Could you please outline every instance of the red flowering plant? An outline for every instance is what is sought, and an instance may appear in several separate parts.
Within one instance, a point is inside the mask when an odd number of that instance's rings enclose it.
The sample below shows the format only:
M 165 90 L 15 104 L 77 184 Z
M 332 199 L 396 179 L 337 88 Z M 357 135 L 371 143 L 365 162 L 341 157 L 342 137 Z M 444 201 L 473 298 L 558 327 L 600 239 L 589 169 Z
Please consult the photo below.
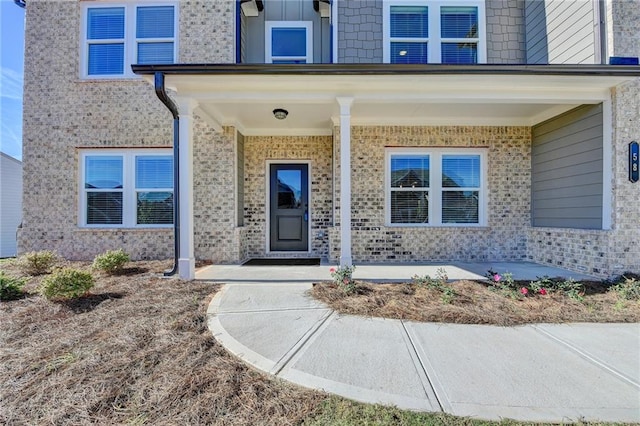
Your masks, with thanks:
M 491 289 L 498 291 L 504 295 L 517 299 L 521 299 L 524 297 L 547 296 L 553 293 L 557 293 L 581 302 L 584 295 L 584 287 L 581 283 L 571 279 L 542 277 L 537 277 L 537 279 L 526 284 L 521 281 L 515 281 L 511 275 L 507 273 L 502 274 L 489 270 L 486 276 L 491 284 Z
M 335 284 L 340 288 L 347 294 L 351 294 L 355 292 L 356 286 L 355 281 L 353 278 L 353 273 L 355 269 L 355 266 L 345 266 L 333 267 L 329 270 Z

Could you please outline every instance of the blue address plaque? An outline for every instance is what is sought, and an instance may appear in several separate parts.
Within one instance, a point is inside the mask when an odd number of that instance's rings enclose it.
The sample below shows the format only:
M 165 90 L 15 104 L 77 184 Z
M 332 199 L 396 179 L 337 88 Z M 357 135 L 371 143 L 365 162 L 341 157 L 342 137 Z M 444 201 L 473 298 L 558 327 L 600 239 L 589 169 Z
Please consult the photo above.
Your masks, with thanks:
M 634 141 L 629 144 L 629 180 L 632 182 L 638 182 L 640 173 L 639 167 L 640 165 L 640 150 L 638 142 Z

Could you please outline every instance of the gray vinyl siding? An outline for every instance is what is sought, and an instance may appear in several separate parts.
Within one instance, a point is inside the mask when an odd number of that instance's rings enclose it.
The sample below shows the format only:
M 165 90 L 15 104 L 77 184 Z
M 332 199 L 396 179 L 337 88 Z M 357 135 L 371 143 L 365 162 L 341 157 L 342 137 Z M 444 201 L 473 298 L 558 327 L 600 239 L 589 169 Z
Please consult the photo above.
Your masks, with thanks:
M 543 0 L 525 2 L 525 20 L 527 63 L 534 64 L 592 64 L 597 63 L 599 48 L 599 32 L 597 31 L 598 19 L 597 3 L 593 0 Z
M 236 187 L 237 202 L 236 223 L 237 226 L 244 226 L 244 183 L 245 167 L 244 135 L 239 132 L 236 132 L 237 136 L 236 155 L 237 178 Z
M 244 13 L 240 13 L 240 26 L 241 24 L 240 33 L 240 59 L 241 63 L 246 63 L 247 35 L 247 19 Z
M 243 33 L 246 39 L 243 45 L 243 56 L 246 63 L 265 63 L 265 21 L 311 21 L 313 25 L 313 63 L 331 63 L 331 40 L 329 18 L 321 18 L 319 13 L 314 10 L 312 1 L 295 0 L 270 0 L 264 2 L 264 10 L 256 17 L 249 17 L 243 16 Z
M 603 169 L 603 129 L 602 104 L 582 106 L 533 127 L 532 132 L 532 225 L 540 227 L 554 227 L 588 229 L 602 229 Z

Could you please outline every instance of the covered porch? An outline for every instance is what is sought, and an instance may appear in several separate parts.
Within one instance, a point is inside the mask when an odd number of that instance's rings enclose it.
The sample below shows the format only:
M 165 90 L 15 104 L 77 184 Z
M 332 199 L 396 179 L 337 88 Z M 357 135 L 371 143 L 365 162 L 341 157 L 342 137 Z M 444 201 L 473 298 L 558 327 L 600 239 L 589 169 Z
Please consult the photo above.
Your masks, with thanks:
M 482 280 L 486 278 L 486 273 L 490 270 L 503 274 L 510 272 L 515 280 L 534 280 L 540 277 L 558 277 L 571 278 L 578 281 L 583 280 L 597 280 L 596 277 L 546 265 L 537 264 L 532 262 L 439 262 L 435 263 L 401 264 L 357 264 L 353 277 L 358 280 L 373 282 L 411 282 L 413 275 L 436 277 L 439 270 L 444 270 L 450 280 Z M 325 263 L 318 266 L 255 266 L 233 265 L 209 265 L 196 269 L 195 278 L 199 280 L 209 280 L 226 283 L 302 283 L 326 281 L 332 280 L 330 273 L 331 264 Z
M 481 260 L 526 260 L 526 229 L 531 226 L 530 204 L 524 190 L 531 180 L 530 165 L 531 127 L 583 105 L 603 105 L 602 145 L 606 148 L 612 144 L 611 95 L 613 88 L 638 74 L 637 67 L 585 66 L 504 66 L 482 65 L 467 66 L 313 65 L 194 65 L 133 66 L 134 71 L 151 81 L 161 74 L 176 103 L 180 122 L 179 185 L 180 240 L 178 268 L 181 278 L 196 278 L 194 240 L 194 165 L 200 160 L 193 154 L 197 116 L 216 132 L 236 138 L 234 155 L 237 162 L 243 161 L 238 151 L 240 138 L 270 138 L 323 137 L 332 139 L 326 198 L 331 205 L 324 229 L 309 227 L 314 237 L 328 239 L 329 259 L 343 265 L 360 264 L 381 259 L 399 263 L 405 258 L 412 261 L 447 260 L 475 262 L 471 242 L 493 240 L 483 246 Z M 420 144 L 420 137 L 427 139 L 429 147 L 473 147 L 487 150 L 488 170 L 495 170 L 484 185 L 485 207 L 476 226 L 396 227 L 381 213 L 388 197 L 384 185 L 384 164 L 376 164 L 368 171 L 372 161 L 384 162 L 384 151 L 390 147 L 410 148 Z M 240 246 L 251 236 L 259 235 L 268 255 L 269 228 L 265 225 L 251 230 L 243 221 L 242 194 L 237 194 L 234 201 L 238 214 L 232 231 Z M 430 237 L 450 245 L 459 238 L 457 246 L 444 249 L 431 259 L 425 257 L 438 250 L 438 241 L 423 245 L 420 239 Z M 520 183 L 510 190 L 509 163 L 515 159 Z M 252 178 L 237 173 L 227 184 L 235 195 L 241 183 Z M 603 181 L 602 206 L 610 205 L 610 182 Z M 611 153 L 603 148 L 601 161 L 603 170 L 610 169 Z M 508 206 L 511 192 L 518 192 L 516 216 Z M 240 250 L 235 262 L 240 263 L 253 253 Z M 275 158 L 284 162 L 290 160 L 284 151 L 278 151 Z M 262 159 L 264 168 L 273 158 L 267 149 Z M 387 246 L 377 251 L 373 245 L 385 238 Z M 406 246 L 396 250 L 394 239 L 404 239 Z M 285 119 L 275 117 L 274 110 L 286 110 Z M 602 230 L 610 228 L 610 220 L 603 216 Z M 513 133 L 517 133 L 518 143 L 510 147 Z M 268 187 L 263 185 L 263 199 L 267 198 Z M 504 218 L 518 217 L 504 226 Z M 384 250 L 393 250 L 393 255 L 384 256 Z M 492 157 L 499 147 L 501 157 Z M 266 216 L 266 207 L 256 214 Z M 304 212 L 314 219 L 315 211 Z

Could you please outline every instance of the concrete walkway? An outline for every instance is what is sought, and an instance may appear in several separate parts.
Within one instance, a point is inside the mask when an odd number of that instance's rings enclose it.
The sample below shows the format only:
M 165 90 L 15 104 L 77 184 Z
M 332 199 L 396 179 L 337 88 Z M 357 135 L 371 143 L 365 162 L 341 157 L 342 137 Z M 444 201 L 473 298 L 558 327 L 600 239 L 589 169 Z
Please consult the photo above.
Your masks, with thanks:
M 319 389 L 364 402 L 396 405 L 401 408 L 425 411 L 443 411 L 456 415 L 492 419 L 509 418 L 532 421 L 559 421 L 586 420 L 640 422 L 640 324 L 596 324 L 536 325 L 507 328 L 503 327 L 423 323 L 339 315 L 306 294 L 312 283 L 297 267 L 277 267 L 243 267 L 254 271 L 247 277 L 230 276 L 216 281 L 229 282 L 213 299 L 208 310 L 209 327 L 214 335 L 227 349 L 254 367 L 302 386 Z M 205 278 L 215 270 L 219 276 L 224 267 L 215 266 L 199 271 L 199 278 Z M 412 266 L 409 276 L 418 273 Z M 282 283 L 270 280 L 279 276 Z M 455 275 L 447 269 L 450 278 Z

